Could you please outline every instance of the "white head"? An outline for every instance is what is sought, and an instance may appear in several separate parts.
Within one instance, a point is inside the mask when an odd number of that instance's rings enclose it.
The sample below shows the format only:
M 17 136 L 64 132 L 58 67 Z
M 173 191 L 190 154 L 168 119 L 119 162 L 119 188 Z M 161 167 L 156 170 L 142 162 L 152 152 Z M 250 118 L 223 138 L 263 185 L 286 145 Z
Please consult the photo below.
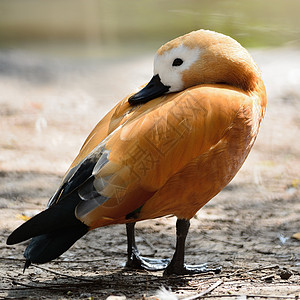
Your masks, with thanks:
M 154 60 L 154 75 L 159 75 L 162 83 L 166 86 L 170 87 L 168 92 L 175 92 L 184 89 L 184 83 L 182 79 L 182 73 L 187 70 L 200 58 L 201 50 L 198 48 L 190 48 L 184 44 L 180 44 L 180 45 L 165 52 L 161 54 L 156 53 Z
M 192 86 L 204 84 L 225 84 L 249 91 L 254 89 L 260 77 L 260 73 L 256 65 L 249 54 L 238 42 L 231 38 L 222 34 L 206 30 L 198 30 L 177 38 L 167 43 L 157 50 L 154 60 L 154 75 L 150 82 L 140 91 L 128 99 L 129 103 L 134 104 L 146 102 L 159 96 L 166 93 L 181 91 Z

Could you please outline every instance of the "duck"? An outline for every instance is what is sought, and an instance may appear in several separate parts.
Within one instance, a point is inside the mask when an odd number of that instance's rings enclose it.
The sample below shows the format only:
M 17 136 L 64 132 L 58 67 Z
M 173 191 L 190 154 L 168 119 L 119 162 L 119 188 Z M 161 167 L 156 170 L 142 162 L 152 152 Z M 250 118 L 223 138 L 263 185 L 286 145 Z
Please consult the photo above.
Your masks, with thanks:
M 7 244 L 11 245 L 32 239 L 24 252 L 25 260 L 24 270 L 34 263 L 41 264 L 55 259 L 65 252 L 79 239 L 90 231 L 100 227 L 116 224 L 125 224 L 127 236 L 127 258 L 126 267 L 153 271 L 162 270 L 164 275 L 179 275 L 200 273 L 213 270 L 217 273 L 221 268 L 209 269 L 205 264 L 187 265 L 184 258 L 186 238 L 190 227 L 190 221 L 201 208 L 221 191 L 234 177 L 245 161 L 256 139 L 260 126 L 265 114 L 267 100 L 265 87 L 258 67 L 247 50 L 231 37 L 213 31 L 200 29 L 171 40 L 158 49 L 154 58 L 153 76 L 150 81 L 120 101 L 95 127 L 85 141 L 79 153 L 66 172 L 58 189 L 50 199 L 45 210 L 41 212 L 13 231 L 7 239 Z M 176 216 L 176 249 L 171 259 L 146 258 L 140 255 L 135 239 L 135 225 L 137 221 L 159 218 L 165 216 Z

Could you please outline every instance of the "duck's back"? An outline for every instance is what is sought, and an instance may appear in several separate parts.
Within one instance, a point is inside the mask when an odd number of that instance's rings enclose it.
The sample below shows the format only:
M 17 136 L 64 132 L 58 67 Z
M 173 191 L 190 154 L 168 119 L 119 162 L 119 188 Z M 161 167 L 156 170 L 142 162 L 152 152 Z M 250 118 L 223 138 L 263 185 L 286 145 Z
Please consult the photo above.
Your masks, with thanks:
M 263 112 L 264 95 L 248 94 L 239 89 L 224 85 L 201 85 L 187 89 L 183 92 L 160 97 L 138 107 L 129 107 L 125 99 L 107 115 L 105 124 L 97 125 L 98 129 L 87 140 L 83 148 L 87 148 L 102 141 L 95 142 L 100 126 L 110 133 L 105 142 L 105 148 L 109 154 L 109 162 L 96 172 L 96 181 L 103 183 L 103 178 L 109 178 L 100 192 L 108 199 L 99 206 L 86 209 L 89 205 L 87 200 L 77 211 L 79 219 L 93 228 L 113 223 L 121 223 L 131 221 L 158 217 L 171 214 L 181 218 L 189 219 L 208 201 L 220 191 L 233 177 L 239 169 L 247 156 L 254 142 Z

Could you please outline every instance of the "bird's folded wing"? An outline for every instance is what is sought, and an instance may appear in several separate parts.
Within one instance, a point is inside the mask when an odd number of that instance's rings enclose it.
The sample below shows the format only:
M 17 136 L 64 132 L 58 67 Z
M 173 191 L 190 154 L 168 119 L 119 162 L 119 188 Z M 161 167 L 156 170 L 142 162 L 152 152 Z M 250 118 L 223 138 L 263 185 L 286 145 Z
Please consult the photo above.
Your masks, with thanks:
M 248 101 L 248 97 L 237 90 L 226 87 L 199 86 L 191 88 L 180 93 L 172 94 L 155 99 L 141 106 L 132 108 L 124 101 L 114 108 L 96 127 L 83 146 L 80 153 L 66 176 L 63 184 L 64 188 L 63 195 L 77 189 L 79 195 L 83 201 L 77 206 L 76 214 L 79 219 L 89 226 L 94 227 L 107 223 L 113 223 L 135 212 L 175 174 L 181 170 L 193 159 L 206 152 L 220 141 L 232 123 L 243 104 Z

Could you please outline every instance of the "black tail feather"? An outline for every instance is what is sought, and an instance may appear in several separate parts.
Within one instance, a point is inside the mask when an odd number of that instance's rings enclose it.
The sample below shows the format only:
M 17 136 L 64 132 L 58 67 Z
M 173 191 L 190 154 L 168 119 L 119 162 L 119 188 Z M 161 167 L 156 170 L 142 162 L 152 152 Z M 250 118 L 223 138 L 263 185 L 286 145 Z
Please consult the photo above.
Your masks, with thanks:
M 50 234 L 53 232 L 80 225 L 84 225 L 75 217 L 75 209 L 78 204 L 82 201 L 76 192 L 74 192 L 67 198 L 63 200 L 35 216 L 19 227 L 15 231 L 11 233 L 7 240 L 7 244 L 10 245 L 22 242 L 31 238 L 45 234 Z
M 23 273 L 25 273 L 25 269 L 26 271 L 27 267 L 28 269 L 31 264 L 31 261 L 28 259 L 26 259 L 23 270 Z
M 76 241 L 88 232 L 88 227 L 82 223 L 79 223 L 78 225 L 66 228 L 32 238 L 32 239 L 25 251 L 24 254 L 26 261 L 24 268 L 25 269 L 32 263 L 45 263 L 50 261 L 58 257 L 63 253 L 69 249 Z
M 44 263 L 55 259 L 67 250 L 80 238 L 88 232 L 89 227 L 76 218 L 75 213 L 76 206 L 82 201 L 75 191 L 66 198 L 37 215 L 19 227 L 8 237 L 7 242 L 9 245 L 18 243 L 32 238 L 24 253 L 26 260 L 24 270 L 29 267 L 31 263 Z

